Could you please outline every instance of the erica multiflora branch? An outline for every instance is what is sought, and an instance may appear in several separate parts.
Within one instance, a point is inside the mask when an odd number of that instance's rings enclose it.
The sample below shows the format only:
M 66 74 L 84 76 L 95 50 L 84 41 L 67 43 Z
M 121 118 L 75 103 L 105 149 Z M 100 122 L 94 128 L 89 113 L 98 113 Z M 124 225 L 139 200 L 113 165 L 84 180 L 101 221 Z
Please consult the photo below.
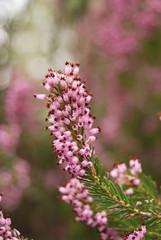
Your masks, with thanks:
M 92 128 L 93 123 L 95 118 L 90 112 L 90 108 L 89 103 L 91 99 L 92 95 L 86 88 L 85 82 L 78 76 L 79 70 L 79 64 L 74 65 L 72 64 L 66 63 L 65 68 L 65 74 L 60 71 L 56 72 L 50 68 L 43 85 L 50 93 L 47 97 L 45 94 L 35 94 L 35 97 L 42 100 L 47 99 L 48 101 L 47 107 L 49 108 L 48 118 L 45 119 L 51 124 L 45 129 L 49 129 L 54 139 L 52 142 L 52 146 L 59 160 L 57 164 L 67 163 L 67 166 L 65 166 L 65 170 L 69 172 L 73 176 L 83 176 L 85 173 L 84 167 L 92 168 L 92 163 L 91 159 L 94 152 L 93 143 L 96 139 L 95 135 L 100 131 L 100 127 Z
M 88 195 L 88 191 L 84 188 L 84 184 L 82 183 L 77 179 L 76 178 L 72 178 L 64 187 L 59 187 L 59 191 L 63 194 L 61 197 L 62 200 L 70 204 L 74 207 L 73 211 L 77 214 L 75 220 L 75 221 L 86 222 L 86 225 L 92 227 L 96 227 L 98 231 L 100 234 L 101 239 L 121 240 L 121 239 L 118 235 L 114 229 L 108 227 L 107 224 L 107 218 L 105 210 L 101 211 L 97 210 L 97 205 L 93 202 L 93 198 L 89 196 Z
M 88 92 L 84 81 L 82 81 L 78 75 L 79 71 L 79 64 L 73 65 L 66 62 L 65 70 L 65 74 L 60 71 L 56 72 L 50 68 L 43 85 L 51 93 L 47 96 L 43 94 L 37 94 L 34 96 L 41 100 L 47 99 L 48 101 L 47 107 L 49 108 L 48 118 L 46 119 L 51 125 L 45 128 L 50 130 L 53 137 L 52 146 L 59 160 L 57 164 L 66 164 L 64 170 L 69 172 L 72 177 L 77 177 L 82 178 L 86 173 L 86 169 L 93 169 L 93 164 L 92 162 L 94 151 L 93 143 L 97 137 L 94 136 L 100 132 L 100 127 L 92 128 L 95 117 L 90 112 L 90 108 L 89 103 L 93 95 Z M 97 227 L 103 239 L 108 239 L 109 231 L 106 226 L 104 221 L 104 226 L 97 220 L 101 218 L 101 216 L 106 220 L 106 212 L 99 211 L 94 216 L 88 201 L 88 205 L 82 201 L 73 201 L 70 203 L 76 206 L 77 220 L 86 221 L 88 225 Z M 81 206 L 82 214 L 77 208 Z M 64 195 L 63 200 L 68 199 L 68 197 Z M 116 234 L 114 239 L 116 239 Z
M 154 214 L 149 212 L 145 212 L 141 211 L 135 207 L 135 208 L 130 205 L 131 204 L 125 204 L 127 203 L 123 200 L 120 200 L 116 195 L 112 195 L 111 193 L 105 185 L 103 181 L 102 184 L 99 179 L 96 175 L 95 170 L 94 172 L 92 168 L 92 175 L 95 180 L 96 183 L 99 188 L 101 189 L 102 193 L 106 193 L 107 194 L 109 198 L 113 199 L 115 203 L 120 205 L 124 208 L 130 211 L 131 213 L 130 217 L 131 216 L 132 218 L 133 214 L 139 215 L 138 216 L 150 218 L 161 219 L 161 214 Z M 127 201 L 127 196 L 126 199 Z
M 125 164 L 121 162 L 114 165 L 114 168 L 110 171 L 110 175 L 115 181 L 110 181 L 108 172 L 105 176 L 102 176 L 102 168 L 98 159 L 94 157 L 95 152 L 93 143 L 96 139 L 96 135 L 100 132 L 100 127 L 94 128 L 92 127 L 95 117 L 91 115 L 89 103 L 91 99 L 92 95 L 87 89 L 85 83 L 79 76 L 79 64 L 74 65 L 67 62 L 65 65 L 65 74 L 61 71 L 57 72 L 50 68 L 42 85 L 49 91 L 49 95 L 41 94 L 34 94 L 38 99 L 47 100 L 47 107 L 49 111 L 46 121 L 50 122 L 47 128 L 51 131 L 50 135 L 53 136 L 52 146 L 58 158 L 58 164 L 65 164 L 64 170 L 69 172 L 73 179 L 64 187 L 59 189 L 63 195 L 61 198 L 68 203 L 72 204 L 77 215 L 76 220 L 86 222 L 88 226 L 96 227 L 100 233 L 101 239 L 112 239 L 116 240 L 116 237 L 109 238 L 109 226 L 114 227 L 123 236 L 123 232 L 128 232 L 128 229 L 134 229 L 133 233 L 126 234 L 126 239 L 142 239 L 148 235 L 148 231 L 152 233 L 154 228 L 158 234 L 160 234 L 159 225 L 161 221 L 161 215 L 159 209 L 153 205 L 148 209 L 144 204 L 138 205 L 139 200 L 135 198 L 135 193 L 138 189 L 142 192 L 140 200 L 144 201 L 148 200 L 141 189 L 144 188 L 145 192 L 156 199 L 158 198 L 158 194 L 155 189 L 155 186 L 151 179 L 144 176 L 141 178 L 139 174 L 142 172 L 140 161 L 136 158 L 131 158 L 129 162 L 130 166 L 128 170 Z M 108 215 L 108 225 L 106 224 Z M 143 220 L 146 225 L 142 224 Z M 149 181 L 149 185 L 145 182 Z M 123 229 L 126 225 L 127 229 Z M 147 226 L 147 233 L 145 236 L 146 230 Z M 118 235 L 117 239 L 121 239 Z

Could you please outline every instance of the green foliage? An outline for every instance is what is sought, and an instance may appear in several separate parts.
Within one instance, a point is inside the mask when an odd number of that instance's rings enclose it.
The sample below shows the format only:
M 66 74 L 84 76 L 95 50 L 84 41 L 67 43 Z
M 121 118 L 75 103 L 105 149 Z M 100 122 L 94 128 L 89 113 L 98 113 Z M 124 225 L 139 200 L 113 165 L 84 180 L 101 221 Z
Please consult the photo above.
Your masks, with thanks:
M 161 204 L 159 201 L 159 194 L 157 190 L 156 185 L 152 178 L 142 173 L 139 177 L 141 185 L 137 188 L 134 189 L 134 194 L 130 195 L 126 195 L 124 192 L 124 186 L 120 186 L 118 182 L 114 182 L 110 179 L 108 171 L 102 176 L 102 166 L 99 162 L 98 157 L 95 157 L 93 163 L 94 167 L 94 171 L 87 169 L 87 175 L 81 180 L 85 183 L 85 188 L 88 189 L 89 195 L 93 197 L 94 204 L 94 208 L 98 211 L 105 210 L 108 217 L 108 225 L 117 229 L 123 237 L 123 233 L 132 231 L 138 229 L 144 221 L 147 229 L 147 233 L 145 239 L 161 239 Z
M 156 200 L 157 201 L 159 201 L 159 194 L 156 187 L 156 183 L 152 180 L 151 176 L 147 176 L 144 174 L 140 174 L 141 185 L 142 185 L 144 190 L 145 190 L 145 193 L 148 193 L 148 196 Z

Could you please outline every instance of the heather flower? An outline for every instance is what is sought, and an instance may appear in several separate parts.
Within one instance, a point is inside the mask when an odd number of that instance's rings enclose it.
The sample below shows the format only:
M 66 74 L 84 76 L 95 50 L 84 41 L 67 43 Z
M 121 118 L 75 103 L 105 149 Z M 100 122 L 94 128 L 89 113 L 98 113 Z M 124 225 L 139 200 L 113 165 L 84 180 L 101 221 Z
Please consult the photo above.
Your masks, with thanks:
M 91 51 L 91 43 L 95 45 L 98 50 L 97 53 L 98 57 L 97 66 L 101 65 L 100 69 L 101 73 L 101 78 L 104 77 L 104 81 L 102 83 L 102 94 L 106 100 L 107 106 L 106 116 L 102 119 L 102 125 L 104 141 L 114 144 L 122 142 L 122 137 L 121 124 L 128 112 L 137 100 L 131 91 L 124 87 L 122 83 L 122 73 L 125 74 L 125 81 L 127 76 L 133 75 L 136 82 L 140 69 L 137 67 L 148 63 L 142 61 L 142 52 L 144 52 L 144 43 L 153 37 L 155 32 L 159 29 L 161 21 L 161 0 L 155 0 L 154 1 L 148 0 L 143 1 L 135 0 L 106 0 L 101 2 L 98 8 L 91 8 L 85 18 L 81 23 L 81 27 L 80 36 L 82 36 L 87 40 L 83 42 L 83 49 L 85 49 L 85 58 L 83 61 L 88 66 L 86 70 L 90 75 L 89 79 L 92 79 L 91 86 L 93 83 L 93 76 L 97 75 L 94 68 L 88 63 L 93 63 L 92 58 L 96 51 Z M 156 92 L 160 91 L 160 83 L 159 70 L 150 80 L 150 84 L 155 91 Z M 87 42 L 86 49 L 84 46 L 84 42 Z M 103 63 L 104 64 L 100 64 L 100 58 Z M 148 64 L 147 69 L 151 68 Z M 147 78 L 142 76 L 140 77 L 145 79 Z M 94 89 L 97 89 L 96 84 Z
M 7 240 L 20 240 L 24 239 L 21 235 L 19 231 L 11 226 L 11 220 L 8 215 L 6 218 L 5 218 L 3 214 L 2 210 L 0 210 L 0 240 L 6 239 Z M 0 196 L 0 202 L 2 199 L 2 193 Z
M 161 3 L 160 0 L 154 0 L 152 3 L 150 0 L 146 0 L 142 8 L 141 7 L 141 11 L 136 14 L 136 18 L 135 19 L 136 25 L 138 29 L 139 31 L 140 29 L 139 35 L 140 33 L 143 37 L 147 37 L 151 36 L 154 31 L 159 26 L 160 26 Z
M 30 83 L 23 77 L 19 77 L 11 83 L 7 91 L 5 99 L 5 109 L 7 122 L 10 124 L 14 124 L 18 125 L 21 128 L 30 130 L 35 124 L 35 120 L 33 116 L 34 108 L 33 109 L 32 98 L 32 90 L 31 83 Z M 32 119 L 31 116 L 29 121 L 28 115 L 29 116 L 30 116 L 32 115 Z
M 94 153 L 93 143 L 96 139 L 96 134 L 100 132 L 100 128 L 92 128 L 93 123 L 95 118 L 90 112 L 90 108 L 89 103 L 93 95 L 89 93 L 86 88 L 85 82 L 83 82 L 79 76 L 79 64 L 74 65 L 66 62 L 65 67 L 65 74 L 60 71 L 57 72 L 50 68 L 45 81 L 42 85 L 51 93 L 47 96 L 43 94 L 35 94 L 35 97 L 42 100 L 47 99 L 48 101 L 47 107 L 49 108 L 48 118 L 46 120 L 51 124 L 45 128 L 50 130 L 51 134 L 54 138 L 52 145 L 54 150 L 57 155 L 58 160 L 59 158 L 58 164 L 66 163 L 65 170 L 69 172 L 73 176 L 83 176 L 85 172 L 84 168 L 91 168 L 92 166 L 91 158 Z
M 137 174 L 142 172 L 141 162 L 136 158 L 138 157 L 133 158 L 132 156 L 129 162 L 130 168 L 129 169 L 133 176 L 134 174 L 136 177 Z
M 142 226 L 138 231 L 135 231 L 127 236 L 125 239 L 126 240 L 139 240 L 143 239 L 145 234 L 146 234 L 146 227 L 143 223 Z
M 30 171 L 30 166 L 28 162 L 22 159 L 18 159 L 13 165 L 11 169 L 7 168 L 4 167 L 0 169 L 0 188 L 1 192 L 4 192 L 4 196 L 2 202 L 3 207 L 8 210 L 11 211 L 15 210 L 20 204 L 24 195 L 25 191 L 28 187 L 30 183 L 30 175 L 29 177 Z M 14 202 L 13 200 L 14 198 Z
M 112 77 L 108 75 L 108 72 L 106 78 L 107 76 L 108 82 L 107 80 L 106 97 L 106 102 L 108 107 L 107 112 L 107 116 L 104 117 L 101 122 L 103 135 L 106 142 L 110 143 L 116 143 L 122 138 L 120 130 L 122 120 L 130 105 L 131 107 L 132 103 L 132 96 L 126 91 L 125 90 L 118 81 L 118 77 L 116 73 Z M 110 72 L 113 71 L 115 72 L 115 69 L 110 68 Z
M 106 239 L 117 240 L 121 240 L 121 238 L 119 237 L 114 229 L 108 227 L 107 222 L 108 222 L 105 210 L 100 212 L 95 213 L 95 211 L 91 208 L 90 204 L 91 204 L 93 200 L 92 197 L 88 196 L 88 190 L 84 189 L 84 184 L 77 179 L 76 178 L 72 178 L 64 187 L 59 187 L 59 191 L 63 194 L 61 197 L 62 200 L 69 204 L 73 205 L 74 207 L 73 211 L 77 214 L 76 218 L 75 219 L 76 222 L 85 222 L 87 226 L 96 227 L 97 227 L 97 229 L 100 234 L 100 239 L 104 240 Z
M 113 67 L 122 70 L 126 70 L 130 65 L 133 61 L 140 50 L 141 45 L 145 38 L 149 38 L 156 28 L 160 26 L 161 12 L 161 3 L 159 0 L 155 0 L 152 2 L 148 0 L 141 2 L 137 0 L 132 0 L 128 1 L 124 0 L 107 0 L 102 3 L 101 7 L 96 9 L 95 12 L 91 12 L 91 13 L 84 23 L 82 31 L 85 32 L 88 28 L 88 34 L 85 35 L 92 40 L 102 51 L 102 54 L 108 56 Z M 90 28 L 88 27 L 90 22 Z M 89 33 L 89 29 L 92 31 Z
M 45 120 L 49 122 L 47 129 L 51 131 L 50 135 L 54 138 L 52 142 L 52 146 L 58 158 L 58 164 L 64 163 L 65 167 L 64 170 L 69 172 L 72 176 L 71 180 L 64 186 L 58 188 L 62 194 L 61 199 L 67 203 L 74 206 L 73 210 L 76 214 L 75 221 L 81 222 L 85 222 L 87 226 L 96 227 L 102 240 L 109 239 L 117 239 L 121 240 L 116 231 L 120 231 L 121 237 L 125 228 L 129 223 L 130 229 L 133 225 L 133 220 L 140 222 L 141 218 L 148 224 L 153 218 L 157 219 L 156 224 L 159 223 L 161 217 L 160 214 L 158 200 L 158 193 L 156 192 L 155 185 L 151 178 L 146 175 L 139 179 L 139 175 L 142 171 L 141 163 L 137 157 L 131 157 L 129 163 L 129 168 L 122 162 L 116 163 L 110 172 L 110 176 L 116 180 L 116 184 L 111 181 L 108 174 L 102 175 L 102 168 L 97 157 L 92 157 L 95 153 L 93 143 L 96 139 L 95 135 L 99 133 L 100 128 L 93 128 L 94 118 L 90 113 L 90 108 L 89 103 L 92 96 L 86 89 L 85 83 L 79 78 L 79 64 L 74 65 L 67 62 L 65 66 L 65 73 L 59 71 L 57 72 L 50 68 L 43 85 L 49 93 L 49 95 L 41 94 L 34 94 L 39 100 L 48 100 L 47 107 L 49 110 L 48 116 Z M 126 239 L 134 239 L 139 240 L 143 238 L 146 231 L 145 225 L 142 228 L 130 234 L 126 235 Z M 151 202 L 144 202 L 145 206 L 139 201 L 138 193 L 142 195 L 140 198 Z M 150 206 L 152 199 L 156 200 L 153 207 Z M 148 203 L 149 211 L 146 206 Z M 151 234 L 157 235 L 155 232 Z M 154 206 L 156 209 L 154 212 Z
M 130 189 L 125 190 L 125 194 L 128 195 L 130 195 L 134 193 L 134 190 L 132 188 L 128 188 Z
M 21 131 L 20 127 L 16 124 L 12 124 L 8 125 L 4 124 L 1 124 L 0 127 L 0 150 L 2 150 L 3 152 L 7 152 L 14 153 L 18 145 Z
M 128 170 L 124 162 L 116 163 L 115 162 L 114 166 L 110 172 L 110 176 L 114 179 L 117 180 L 120 185 L 124 185 L 123 184 L 135 187 L 137 187 L 140 185 L 140 181 L 138 177 L 138 174 L 142 172 L 141 162 L 139 161 L 137 157 L 130 157 L 129 165 L 129 169 Z M 125 190 L 125 194 L 128 195 L 135 193 L 133 192 L 135 191 L 131 188 L 129 188 Z M 130 175 L 129 173 L 130 171 Z

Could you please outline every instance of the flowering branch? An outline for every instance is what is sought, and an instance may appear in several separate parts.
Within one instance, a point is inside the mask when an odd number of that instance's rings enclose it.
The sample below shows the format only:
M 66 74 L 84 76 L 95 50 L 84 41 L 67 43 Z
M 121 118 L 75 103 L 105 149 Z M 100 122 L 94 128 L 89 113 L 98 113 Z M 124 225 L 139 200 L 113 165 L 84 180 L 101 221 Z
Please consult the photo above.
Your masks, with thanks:
M 150 177 L 141 174 L 142 170 L 140 161 L 136 158 L 131 158 L 129 162 L 130 166 L 129 170 L 124 163 L 115 164 L 113 169 L 108 173 L 102 174 L 102 167 L 97 157 L 94 157 L 95 152 L 93 143 L 96 139 L 95 135 L 100 132 L 100 127 L 92 128 L 95 118 L 90 112 L 91 107 L 89 105 L 92 95 L 86 88 L 85 82 L 78 76 L 79 72 L 79 64 L 74 65 L 66 62 L 65 67 L 65 73 L 59 71 L 57 72 L 50 68 L 42 85 L 50 92 L 48 96 L 44 94 L 35 94 L 36 98 L 48 101 L 47 106 L 49 109 L 48 118 L 46 118 L 50 125 L 45 128 L 50 130 L 53 137 L 52 146 L 58 158 L 58 164 L 65 164 L 64 170 L 69 172 L 72 178 L 64 187 L 60 187 L 59 190 L 63 195 L 61 199 L 74 206 L 74 212 L 77 214 L 76 221 L 86 222 L 87 226 L 96 227 L 100 234 L 101 239 L 128 239 L 156 239 L 156 236 L 161 238 L 161 212 L 158 192 L 155 184 Z M 110 177 L 114 178 L 111 181 Z
M 9 216 L 8 216 L 5 218 L 3 214 L 2 210 L 0 210 L 0 240 L 27 240 L 29 239 L 25 238 L 22 236 L 21 235 L 19 231 L 11 226 L 11 220 Z M 2 196 L 4 195 L 0 194 L 0 201 L 2 200 Z

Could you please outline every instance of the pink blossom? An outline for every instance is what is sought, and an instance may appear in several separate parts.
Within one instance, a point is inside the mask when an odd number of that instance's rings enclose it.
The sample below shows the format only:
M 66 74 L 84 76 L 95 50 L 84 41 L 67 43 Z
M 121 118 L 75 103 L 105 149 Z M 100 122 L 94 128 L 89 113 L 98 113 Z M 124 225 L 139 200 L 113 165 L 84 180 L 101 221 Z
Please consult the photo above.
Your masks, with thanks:
M 130 171 L 133 175 L 137 175 L 137 174 L 142 172 L 142 169 L 140 160 L 139 160 L 136 158 L 133 159 L 132 157 L 129 162 L 130 167 Z
M 63 194 L 61 197 L 62 200 L 69 204 L 73 205 L 74 207 L 73 211 L 77 214 L 75 221 L 80 222 L 86 222 L 87 226 L 96 227 L 97 227 L 98 231 L 100 234 L 100 238 L 103 240 L 108 239 L 109 236 L 111 240 L 121 240 L 121 239 L 117 234 L 114 229 L 110 228 L 108 228 L 107 224 L 108 220 L 107 219 L 106 212 L 104 211 L 98 212 L 96 213 L 91 209 L 90 204 L 93 200 L 89 195 L 88 197 L 88 190 L 84 189 L 84 184 L 79 181 L 78 179 L 74 178 L 73 178 L 63 187 L 59 187 L 59 191 Z
M 21 236 L 20 232 L 11 226 L 11 220 L 7 215 L 6 219 L 3 214 L 2 210 L 0 210 L 0 240 L 7 239 L 16 240 L 20 240 L 25 239 Z M 1 196 L 2 198 L 2 193 Z
M 1 168 L 0 173 L 0 189 L 3 193 L 4 191 L 4 196 L 2 202 L 3 207 L 8 210 L 11 211 L 15 210 L 21 202 L 24 195 L 25 191 L 28 187 L 30 183 L 30 175 L 29 177 L 30 171 L 30 166 L 28 162 L 22 159 L 18 159 L 13 165 L 14 166 L 10 169 L 5 168 Z M 14 202 L 13 200 L 14 198 Z
M 140 58 L 144 42 L 153 37 L 153 33 L 161 26 L 161 0 L 155 0 L 154 1 L 148 0 L 143 1 L 135 0 L 125 1 L 127 0 L 105 0 L 100 3 L 97 8 L 91 8 L 88 12 L 83 21 L 81 21 L 80 32 L 80 36 L 83 36 L 87 43 L 85 56 L 87 55 L 84 62 L 87 63 L 86 71 L 89 79 L 93 79 L 91 84 L 95 84 L 96 90 L 99 84 L 93 81 L 95 74 L 94 70 L 89 63 L 92 62 L 93 52 L 88 46 L 94 44 L 98 50 L 97 54 L 103 63 L 100 68 L 101 72 L 101 78 L 104 77 L 103 85 L 101 94 L 104 94 L 104 98 L 106 99 L 107 107 L 106 116 L 103 118 L 102 123 L 104 141 L 112 143 L 116 143 L 121 140 L 121 124 L 128 111 L 135 101 L 132 95 L 128 90 L 124 91 L 124 87 L 120 83 L 120 76 L 122 73 L 129 74 L 129 72 L 133 74 L 133 70 L 136 72 L 135 66 L 141 65 Z M 152 90 L 160 91 L 160 83 L 159 70 L 158 75 L 149 80 Z M 84 47 L 84 40 L 83 42 L 83 49 Z
M 19 126 L 19 128 L 31 129 L 35 124 L 35 118 L 33 117 L 35 108 L 34 110 L 32 102 L 32 97 L 33 93 L 31 85 L 32 84 L 23 77 L 16 77 L 16 80 L 13 80 L 10 85 L 7 91 L 5 99 L 5 109 L 7 122 L 10 124 L 15 124 Z
M 125 164 L 126 163 L 120 162 L 122 163 L 118 163 L 114 164 L 114 166 L 112 170 L 110 172 L 111 177 L 115 178 L 115 179 L 119 177 L 121 175 L 125 175 L 127 170 L 127 168 Z
M 134 240 L 132 239 L 136 240 L 140 240 L 143 239 L 145 234 L 146 234 L 146 227 L 143 223 L 142 226 L 138 231 L 135 231 L 127 236 L 126 239 L 127 240 Z
M 130 195 L 134 193 L 134 190 L 132 188 L 128 188 L 130 189 L 125 190 L 125 194 L 128 195 Z
M 0 149 L 4 151 L 5 152 L 15 152 L 16 149 L 18 145 L 19 141 L 19 139 L 21 131 L 20 127 L 16 124 L 11 124 L 9 125 L 5 124 L 1 124 L 0 127 Z
M 46 95 L 44 94 L 36 94 L 36 97 L 41 100 L 45 100 L 46 99 Z
M 131 173 L 131 175 L 129 174 L 127 170 L 128 170 L 126 166 L 123 162 L 117 163 L 116 162 L 110 172 L 110 176 L 114 179 L 121 185 L 125 184 L 133 187 L 137 187 L 140 185 L 140 181 L 138 177 L 138 174 L 142 172 L 141 164 L 140 160 L 137 159 L 137 157 L 130 157 L 129 165 L 129 170 Z M 128 194 L 133 194 L 134 192 L 133 188 L 128 188 L 125 192 L 125 194 L 130 195 Z
M 47 98 L 49 102 L 47 106 L 49 108 L 48 119 L 50 126 L 46 127 L 51 131 L 51 134 L 54 138 L 52 145 L 55 152 L 59 160 L 57 164 L 67 163 L 64 169 L 69 172 L 73 176 L 83 176 L 85 173 L 84 167 L 92 168 L 92 163 L 90 159 L 94 153 L 93 148 L 93 142 L 97 139 L 94 135 L 100 132 L 100 128 L 92 128 L 94 121 L 95 117 L 92 116 L 90 112 L 89 102 L 90 102 L 92 95 L 88 91 L 85 84 L 78 75 L 79 71 L 79 64 L 71 64 L 66 61 L 65 68 L 65 74 L 60 71 L 57 72 L 50 68 L 48 73 L 46 76 L 46 81 L 43 83 L 44 87 L 49 86 L 47 89 L 50 91 L 50 95 L 46 98 L 43 94 L 43 98 L 41 94 L 34 94 L 39 99 L 43 99 Z M 81 164 L 84 160 L 88 160 L 88 164 Z

